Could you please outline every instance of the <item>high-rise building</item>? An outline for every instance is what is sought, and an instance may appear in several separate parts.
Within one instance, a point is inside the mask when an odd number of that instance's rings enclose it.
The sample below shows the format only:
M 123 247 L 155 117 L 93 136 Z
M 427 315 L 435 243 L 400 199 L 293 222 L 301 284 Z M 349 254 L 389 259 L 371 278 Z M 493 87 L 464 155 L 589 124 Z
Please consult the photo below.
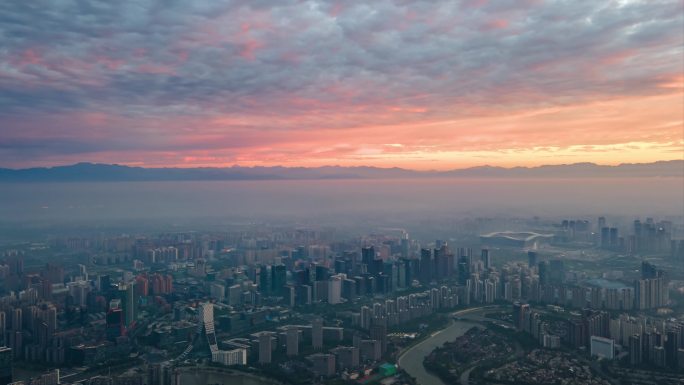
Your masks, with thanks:
M 547 285 L 549 284 L 548 263 L 545 261 L 541 261 L 539 262 L 538 263 L 538 269 L 539 281 L 540 285 Z
M 134 323 L 136 316 L 136 303 L 134 293 L 134 284 L 135 283 L 131 282 L 127 284 L 120 284 L 118 289 L 119 297 L 121 301 L 121 305 L 124 315 L 124 326 L 129 327 Z
M 0 346 L 6 346 L 7 344 L 6 340 L 7 326 L 7 320 L 6 313 L 2 311 L 0 311 Z
M 371 325 L 372 315 L 371 309 L 367 306 L 363 306 L 361 307 L 360 318 L 360 325 L 362 329 L 369 330 Z
M 0 385 L 7 385 L 13 382 L 13 362 L 12 349 L 7 347 L 0 347 Z
M 591 355 L 611 360 L 614 358 L 614 340 L 612 339 L 596 336 L 591 336 L 590 341 L 590 347 Z
M 342 281 L 345 277 L 341 275 L 332 276 L 328 282 L 327 299 L 328 304 L 337 304 L 341 303 L 342 285 Z
M 261 332 L 258 337 L 259 355 L 259 364 L 270 364 L 271 362 L 272 346 L 271 341 L 272 337 L 270 332 Z
M 560 284 L 564 283 L 565 279 L 565 268 L 563 260 L 557 259 L 550 261 L 549 266 L 549 276 L 550 282 L 556 284 Z
M 272 278 L 271 283 L 272 281 L 272 292 L 277 295 L 281 295 L 284 287 L 286 283 L 286 265 L 280 264 L 271 267 Z
M 323 322 L 321 318 L 317 318 L 312 321 L 312 347 L 316 350 L 322 349 L 323 345 Z
M 258 285 L 260 291 L 265 294 L 269 294 L 271 291 L 271 278 L 270 267 L 266 265 L 261 265 L 263 266 L 259 266 Z
M 218 350 L 212 353 L 212 362 L 217 362 L 227 366 L 238 365 L 247 365 L 247 350 L 243 348 L 239 348 L 232 350 L 226 351 Z
M 362 248 L 362 263 L 366 265 L 366 266 L 370 266 L 373 262 L 375 260 L 376 256 L 375 250 L 373 246 L 369 246 L 371 247 L 366 247 Z
M 295 327 L 289 327 L 286 331 L 286 352 L 287 356 L 297 356 L 299 353 L 299 329 Z
M 381 345 L 381 351 L 383 355 L 387 350 L 387 327 L 382 324 L 376 324 L 371 326 L 370 331 L 370 338 L 374 340 L 380 341 Z
M 644 279 L 653 279 L 662 276 L 662 271 L 659 271 L 655 265 L 650 263 L 646 261 L 643 261 L 641 265 L 641 278 Z
M 488 270 L 492 267 L 491 261 L 491 257 L 488 248 L 487 250 L 486 248 L 481 250 L 481 258 L 484 265 L 484 268 Z
M 538 261 L 537 256 L 537 252 L 533 251 L 528 251 L 527 255 L 528 257 L 528 267 L 531 268 L 537 266 Z
M 336 356 L 337 367 L 341 370 L 349 370 L 358 368 L 360 361 L 360 353 L 358 347 L 342 346 L 338 346 L 330 351 Z
M 668 285 L 664 277 L 660 277 L 658 278 L 643 279 L 635 281 L 634 293 L 635 297 L 635 304 L 636 308 L 641 310 L 661 307 L 666 305 L 669 301 Z
M 433 276 L 433 266 L 432 253 L 431 249 L 424 248 L 421 249 L 420 268 L 420 279 L 421 283 L 426 284 L 432 280 Z
M 316 375 L 321 376 L 327 377 L 332 376 L 336 373 L 335 368 L 336 364 L 335 355 L 331 354 L 326 354 L 319 353 L 308 356 L 308 358 L 312 363 L 312 370 Z
M 523 330 L 525 325 L 524 326 L 524 321 L 526 317 L 530 312 L 529 304 L 524 304 L 516 301 L 513 305 L 513 320 L 515 325 L 518 330 Z
M 470 273 L 471 268 L 470 257 L 466 255 L 460 255 L 458 258 L 458 265 L 457 269 L 458 273 L 458 281 L 460 285 L 465 285 L 467 280 L 470 278 Z
M 610 244 L 610 228 L 605 226 L 604 226 L 600 228 L 600 243 L 602 248 L 609 248 Z
M 224 300 L 225 296 L 225 286 L 217 283 L 212 283 L 210 286 L 210 296 L 220 302 Z
M 604 227 L 606 226 L 606 218 L 602 216 L 598 218 L 598 222 L 597 227 L 599 231 Z
M 629 351 L 630 365 L 635 366 L 639 365 L 643 362 L 642 353 L 642 349 L 641 334 L 634 334 L 629 337 L 628 346 L 629 344 Z

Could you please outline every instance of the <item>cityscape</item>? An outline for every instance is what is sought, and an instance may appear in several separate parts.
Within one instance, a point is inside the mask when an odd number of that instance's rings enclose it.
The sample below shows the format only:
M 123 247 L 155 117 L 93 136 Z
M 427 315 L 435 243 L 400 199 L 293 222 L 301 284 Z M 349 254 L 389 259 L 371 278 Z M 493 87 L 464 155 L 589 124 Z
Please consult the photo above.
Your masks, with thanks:
M 684 3 L 678 0 L 5 0 L 0 1 L 0 385 L 684 385 Z
M 444 383 L 501 383 L 512 378 L 521 383 L 548 383 L 559 379 L 572 384 L 652 383 L 679 384 L 684 370 L 684 228 L 681 222 L 645 217 L 626 224 L 605 216 L 591 219 L 520 219 L 517 225 L 530 231 L 479 232 L 492 226 L 491 220 L 478 219 L 470 231 L 455 239 L 421 242 L 402 229 L 391 229 L 349 238 L 338 236 L 334 229 L 252 225 L 223 232 L 186 232 L 85 237 L 61 237 L 4 247 L 0 259 L 1 291 L 0 329 L 2 336 L 3 383 L 42 384 L 180 384 L 218 383 L 220 375 L 239 375 L 258 383 L 375 383 L 416 384 L 436 375 Z M 433 351 L 416 349 L 445 329 L 452 339 Z

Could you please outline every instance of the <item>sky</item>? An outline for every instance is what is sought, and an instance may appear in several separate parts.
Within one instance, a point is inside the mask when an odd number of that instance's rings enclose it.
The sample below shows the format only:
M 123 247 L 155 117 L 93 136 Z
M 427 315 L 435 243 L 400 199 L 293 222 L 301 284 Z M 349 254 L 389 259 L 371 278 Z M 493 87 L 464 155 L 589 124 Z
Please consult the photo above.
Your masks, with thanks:
M 684 10 L 681 0 L 610 1 L 582 0 L 475 0 L 449 1 L 375 0 L 371 1 L 219 0 L 118 1 L 104 0 L 5 0 L 0 3 L 0 167 L 19 168 L 70 164 L 83 161 L 154 167 L 181 167 L 362 165 L 419 169 L 452 169 L 479 165 L 518 166 L 583 162 L 612 164 L 684 159 Z

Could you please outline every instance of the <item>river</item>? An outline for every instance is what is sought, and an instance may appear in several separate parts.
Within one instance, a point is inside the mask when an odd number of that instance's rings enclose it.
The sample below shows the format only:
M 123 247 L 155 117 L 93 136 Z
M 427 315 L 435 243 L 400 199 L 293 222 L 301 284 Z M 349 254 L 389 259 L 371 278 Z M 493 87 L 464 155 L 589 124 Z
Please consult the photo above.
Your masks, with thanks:
M 428 372 L 423 365 L 424 358 L 426 357 L 435 349 L 442 346 L 446 342 L 453 341 L 464 334 L 471 328 L 478 325 L 477 323 L 452 319 L 450 324 L 445 328 L 434 333 L 429 337 L 405 351 L 398 359 L 398 365 L 411 376 L 414 377 L 419 385 L 447 385 L 438 377 Z M 453 313 L 452 316 L 456 316 L 478 311 L 485 310 L 482 308 L 473 308 Z

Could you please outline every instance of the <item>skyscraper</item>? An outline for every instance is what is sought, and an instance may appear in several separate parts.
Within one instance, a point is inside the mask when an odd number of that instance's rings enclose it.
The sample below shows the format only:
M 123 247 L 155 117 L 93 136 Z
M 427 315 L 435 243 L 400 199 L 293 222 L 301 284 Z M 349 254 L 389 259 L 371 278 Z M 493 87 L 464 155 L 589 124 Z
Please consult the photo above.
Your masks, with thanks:
M 423 248 L 425 249 L 421 249 L 420 268 L 420 277 L 421 283 L 426 284 L 432 280 L 433 276 L 433 270 L 432 251 L 429 249 Z
M 0 347 L 0 385 L 5 385 L 9 384 L 13 382 L 13 362 L 12 349 L 7 347 Z
M 550 261 L 549 268 L 549 278 L 550 282 L 556 284 L 560 284 L 564 283 L 565 279 L 565 272 L 564 261 L 559 259 L 555 259 Z
M 299 328 L 291 326 L 286 331 L 286 350 L 287 356 L 297 356 L 299 353 Z
M 630 365 L 635 366 L 639 365 L 643 362 L 642 355 L 642 349 L 641 334 L 635 334 L 631 336 L 630 335 L 628 344 L 629 346 L 629 351 Z
M 7 324 L 7 320 L 6 313 L 2 311 L 0 311 L 0 346 L 5 346 L 7 345 L 6 340 Z
M 127 284 L 123 284 L 119 285 L 119 297 L 121 300 L 121 305 L 123 309 L 124 317 L 124 323 L 126 327 L 130 327 L 135 320 L 136 316 L 136 303 L 134 293 L 134 284 L 135 283 L 131 282 Z
M 531 268 L 532 268 L 537 265 L 537 252 L 529 250 L 527 254 L 528 258 L 528 267 Z
M 281 295 L 284 287 L 286 283 L 286 266 L 282 264 L 272 266 L 271 271 L 272 281 L 271 279 L 272 285 L 272 292 L 277 295 Z
M 362 263 L 367 264 L 365 265 L 370 265 L 375 258 L 376 256 L 375 250 L 373 246 L 369 246 L 371 247 L 363 247 L 362 250 Z
M 259 364 L 271 364 L 271 355 L 272 351 L 271 342 L 271 332 L 261 332 L 258 337 L 259 353 Z
M 491 257 L 488 248 L 487 250 L 486 248 L 481 250 L 481 258 L 485 269 L 490 269 L 491 267 Z
M 466 281 L 470 278 L 470 272 L 471 268 L 470 263 L 470 257 L 464 255 L 458 256 L 458 281 L 460 285 L 465 285 Z
M 321 318 L 315 318 L 312 322 L 312 347 L 316 350 L 322 349 L 323 345 L 323 322 Z

